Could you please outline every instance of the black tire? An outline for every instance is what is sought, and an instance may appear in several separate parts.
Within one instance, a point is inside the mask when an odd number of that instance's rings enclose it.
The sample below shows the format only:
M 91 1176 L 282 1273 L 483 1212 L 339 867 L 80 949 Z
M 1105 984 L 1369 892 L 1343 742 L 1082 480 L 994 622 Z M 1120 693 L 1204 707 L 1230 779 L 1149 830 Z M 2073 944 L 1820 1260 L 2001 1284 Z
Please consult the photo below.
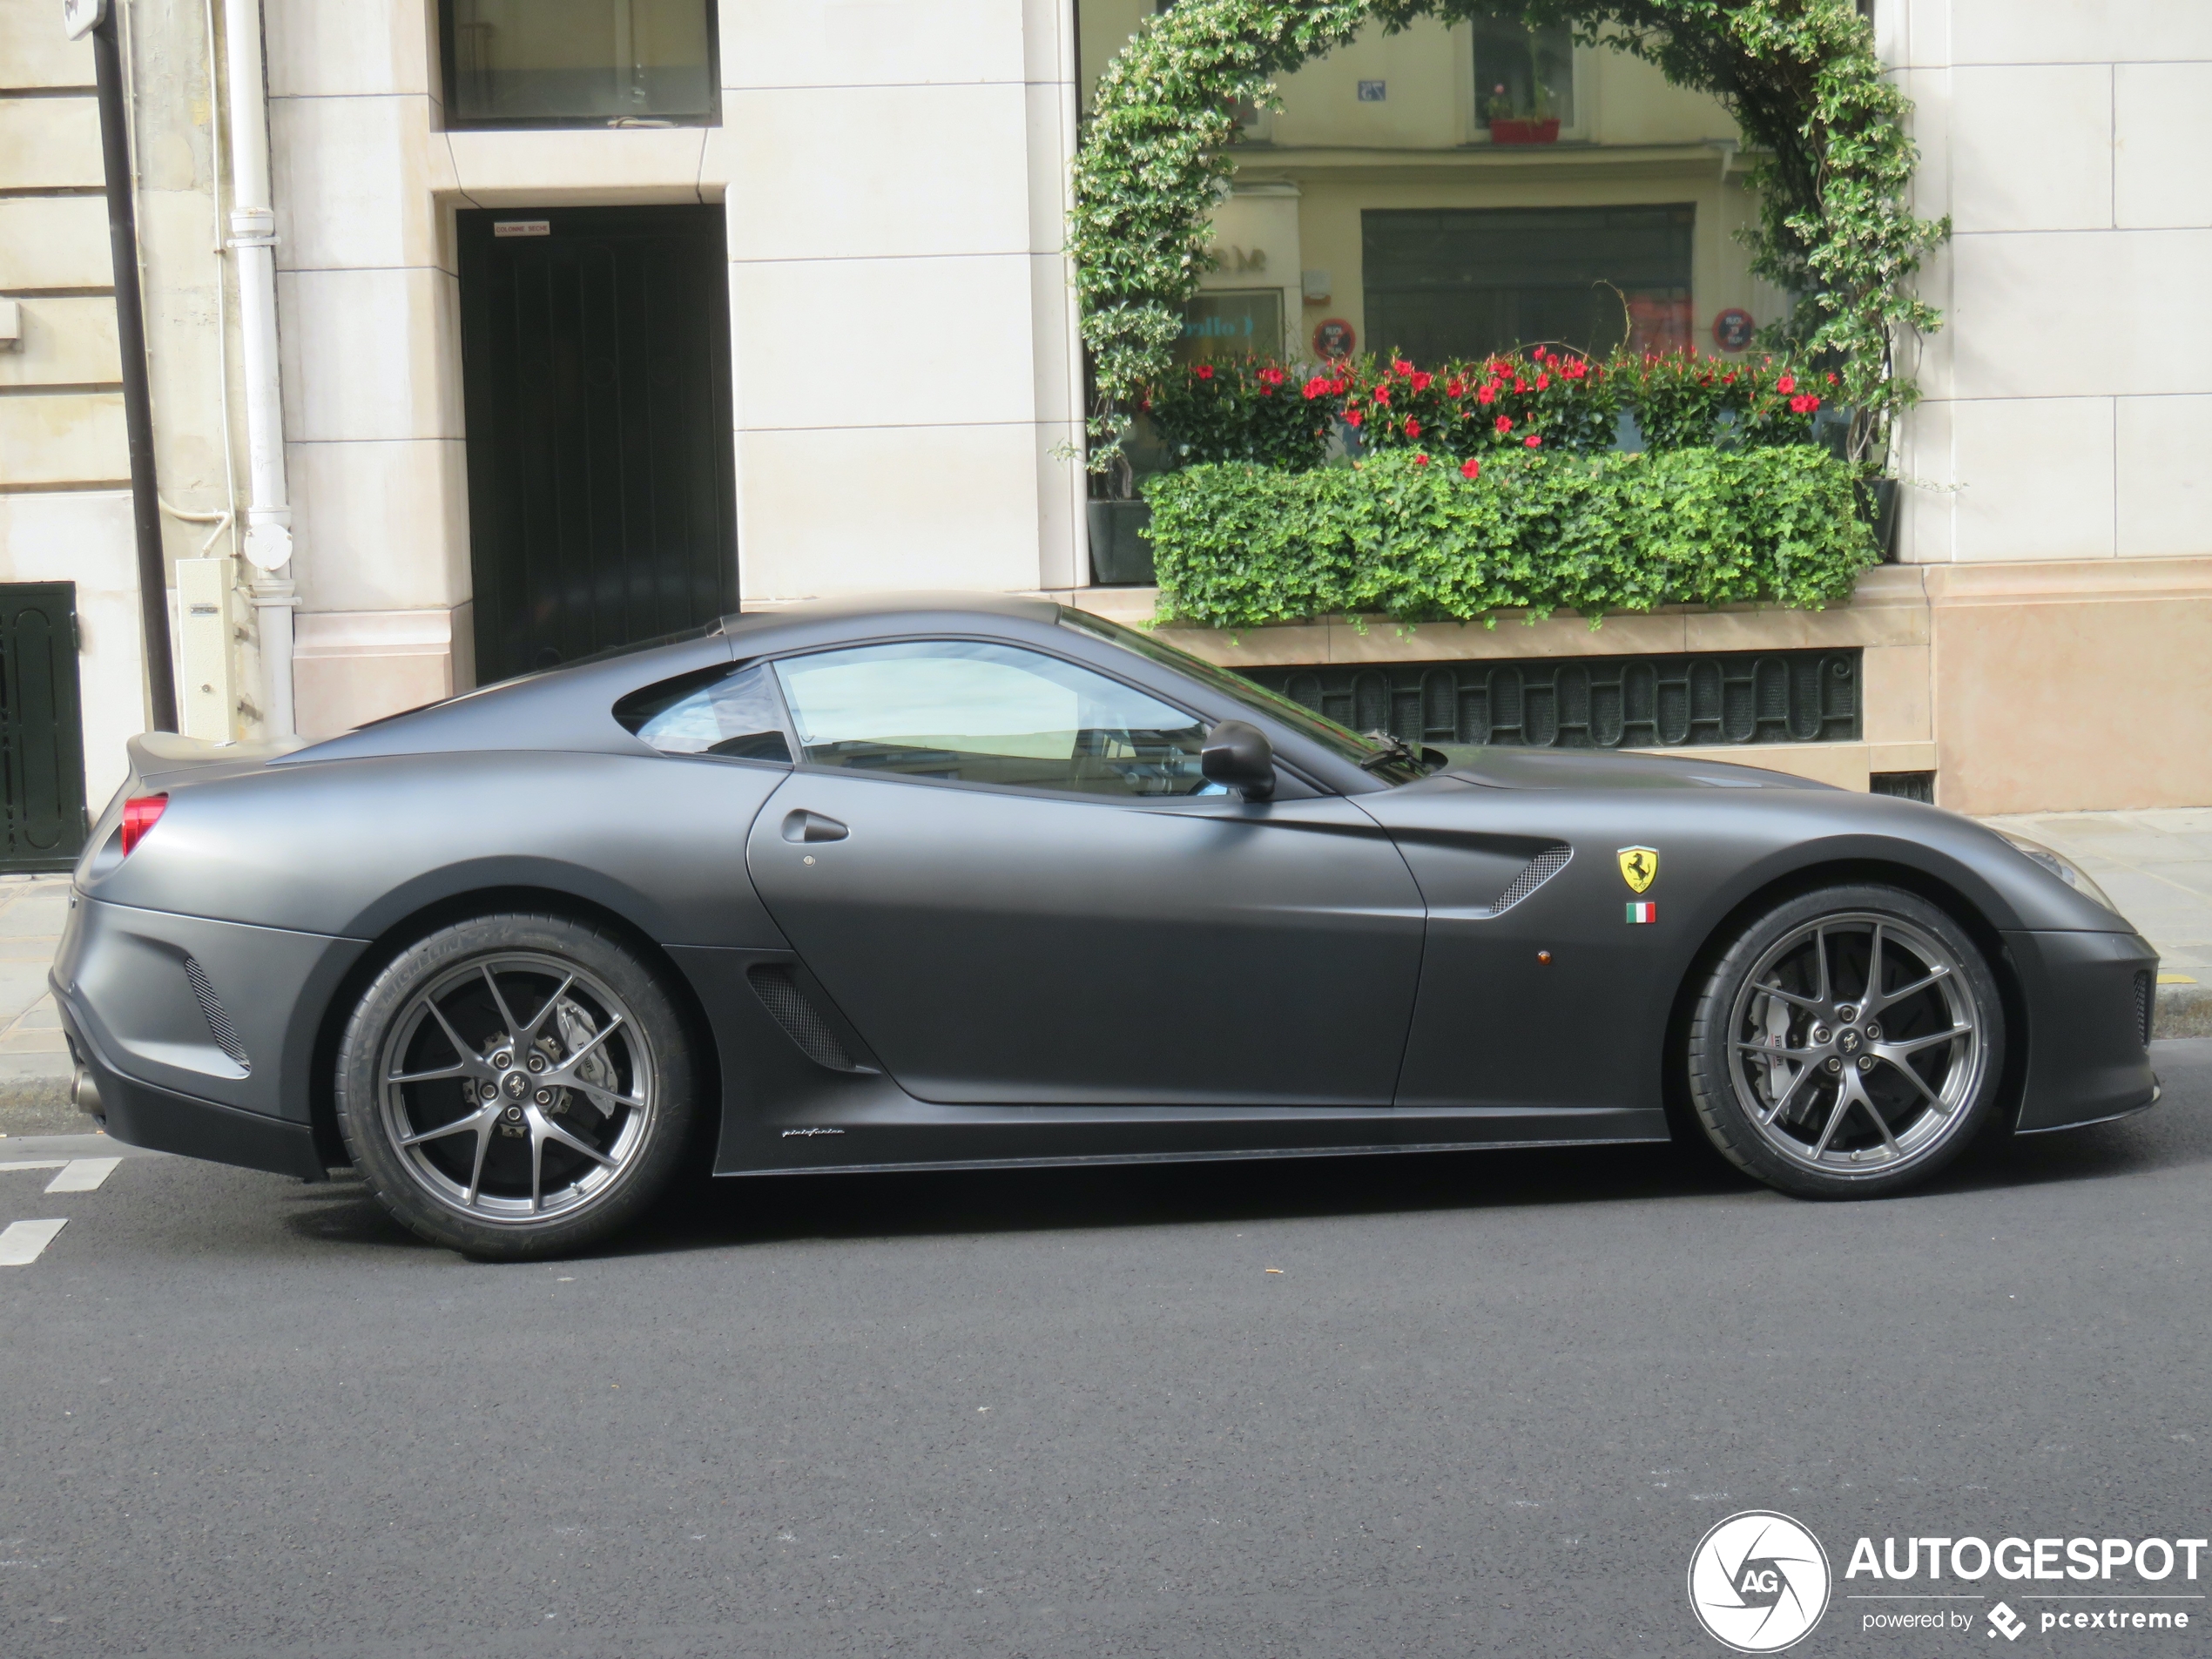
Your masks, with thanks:
M 1686 1048 L 1687 1090 L 1698 1123 L 1716 1150 L 1742 1170 L 1777 1190 L 1809 1198 L 1885 1197 L 1926 1180 L 1979 1136 L 1997 1109 L 2006 1036 L 2000 991 L 1982 953 L 1948 914 L 1910 893 L 1881 885 L 1847 885 L 1820 889 L 1783 902 L 1746 927 L 1710 969 L 1691 1010 Z
M 665 1191 L 690 1150 L 698 1104 L 685 1023 L 656 974 L 615 934 L 559 916 L 505 914 L 448 925 L 402 950 L 370 984 L 348 1022 L 337 1053 L 336 1121 L 356 1165 L 381 1204 L 401 1223 L 428 1240 L 485 1258 L 523 1259 L 567 1253 L 602 1241 L 627 1227 Z

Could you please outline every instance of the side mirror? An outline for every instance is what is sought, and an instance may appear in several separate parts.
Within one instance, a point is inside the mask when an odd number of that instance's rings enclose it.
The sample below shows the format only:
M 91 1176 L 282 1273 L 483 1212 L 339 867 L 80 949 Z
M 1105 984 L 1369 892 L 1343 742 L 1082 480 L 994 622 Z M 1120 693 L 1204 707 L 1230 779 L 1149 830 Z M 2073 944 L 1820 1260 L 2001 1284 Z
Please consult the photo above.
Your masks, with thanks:
M 1248 800 L 1266 800 L 1273 795 L 1276 781 L 1271 745 L 1264 732 L 1251 724 L 1233 719 L 1220 722 L 1207 735 L 1201 752 L 1202 773 L 1210 781 L 1241 791 Z

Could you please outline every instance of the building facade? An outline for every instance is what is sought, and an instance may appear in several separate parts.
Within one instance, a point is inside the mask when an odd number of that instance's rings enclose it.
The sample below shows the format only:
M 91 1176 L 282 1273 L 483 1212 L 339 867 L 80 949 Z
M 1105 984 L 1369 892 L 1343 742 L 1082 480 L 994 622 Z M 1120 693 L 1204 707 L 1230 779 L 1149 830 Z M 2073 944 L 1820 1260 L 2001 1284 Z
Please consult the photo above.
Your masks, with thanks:
M 1124 617 L 1150 615 L 1149 589 L 1097 582 L 1096 481 L 1076 458 L 1085 379 L 1062 242 L 1069 166 L 1089 85 L 1151 0 L 1015 0 L 772 6 L 747 0 L 270 0 L 263 6 L 122 0 L 166 555 L 192 593 L 218 592 L 223 626 L 179 654 L 187 729 L 219 739 L 266 735 L 285 711 L 311 736 L 719 613 L 834 591 L 917 587 L 1045 591 Z M 2196 162 L 2212 132 L 2212 12 L 2189 0 L 1877 0 L 1877 44 L 1917 106 L 1919 210 L 1954 222 L 1923 284 L 1946 325 L 1912 349 L 1925 401 L 1904 423 L 1896 557 L 1827 613 L 1746 608 L 1501 628 L 1315 624 L 1184 642 L 1361 717 L 1391 719 L 1440 689 L 1494 739 L 1573 742 L 1573 708 L 1632 674 L 1751 712 L 1685 725 L 1659 740 L 1985 812 L 2212 801 L 2212 554 L 2203 457 L 2212 430 L 2212 320 L 2193 301 L 2212 205 Z M 1535 339 L 1729 353 L 1778 310 L 1733 236 L 1755 211 L 1736 130 L 1721 106 L 1619 55 L 1480 23 L 1371 35 L 1285 79 L 1278 109 L 1249 110 L 1186 350 L 1480 352 Z M 84 779 L 97 806 L 144 709 L 101 176 L 84 48 L 64 39 L 51 0 L 0 0 L 0 294 L 20 310 L 20 346 L 0 355 L 0 580 L 76 583 Z M 254 93 L 230 29 L 259 11 L 291 563 L 266 571 L 242 561 L 247 412 L 234 106 Z

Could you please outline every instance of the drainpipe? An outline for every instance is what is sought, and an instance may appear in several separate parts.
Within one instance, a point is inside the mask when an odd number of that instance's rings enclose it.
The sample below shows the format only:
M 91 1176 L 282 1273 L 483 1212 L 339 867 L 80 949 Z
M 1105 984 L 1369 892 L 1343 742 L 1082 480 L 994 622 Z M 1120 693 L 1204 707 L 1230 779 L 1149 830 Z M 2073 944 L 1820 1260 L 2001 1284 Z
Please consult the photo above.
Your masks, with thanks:
M 65 26 L 73 39 L 90 32 L 93 43 L 129 463 L 151 728 L 171 732 L 178 729 L 175 678 L 168 622 L 166 567 L 162 545 L 125 90 L 114 10 L 107 0 L 76 0 L 64 7 Z
M 271 738 L 293 736 L 293 625 L 297 591 L 288 572 L 293 550 L 283 438 L 273 250 L 275 246 L 260 8 L 255 0 L 223 0 L 232 186 L 227 245 L 234 255 L 239 293 L 248 461 L 243 552 L 253 572 L 251 587 L 266 678 L 265 728 Z

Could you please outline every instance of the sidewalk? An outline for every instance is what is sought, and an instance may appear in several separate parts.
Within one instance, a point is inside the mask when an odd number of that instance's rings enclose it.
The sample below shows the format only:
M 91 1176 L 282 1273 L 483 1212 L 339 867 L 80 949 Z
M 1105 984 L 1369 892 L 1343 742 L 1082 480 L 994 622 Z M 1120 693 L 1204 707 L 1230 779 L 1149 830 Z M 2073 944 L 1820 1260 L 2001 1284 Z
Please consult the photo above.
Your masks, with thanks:
M 2114 813 L 2037 814 L 1985 820 L 2063 852 L 2101 884 L 2128 919 L 2159 949 L 2161 959 L 2155 1033 L 2160 1036 L 2212 1036 L 2212 807 Z M 87 1123 L 67 1101 L 71 1067 L 45 980 L 65 914 L 69 878 L 64 875 L 0 876 L 0 1135 L 79 1132 Z
M 70 876 L 52 875 L 0 875 L 0 1131 L 12 1136 L 30 1133 L 81 1132 L 91 1126 L 67 1098 L 72 1067 L 46 980 L 65 916 Z

